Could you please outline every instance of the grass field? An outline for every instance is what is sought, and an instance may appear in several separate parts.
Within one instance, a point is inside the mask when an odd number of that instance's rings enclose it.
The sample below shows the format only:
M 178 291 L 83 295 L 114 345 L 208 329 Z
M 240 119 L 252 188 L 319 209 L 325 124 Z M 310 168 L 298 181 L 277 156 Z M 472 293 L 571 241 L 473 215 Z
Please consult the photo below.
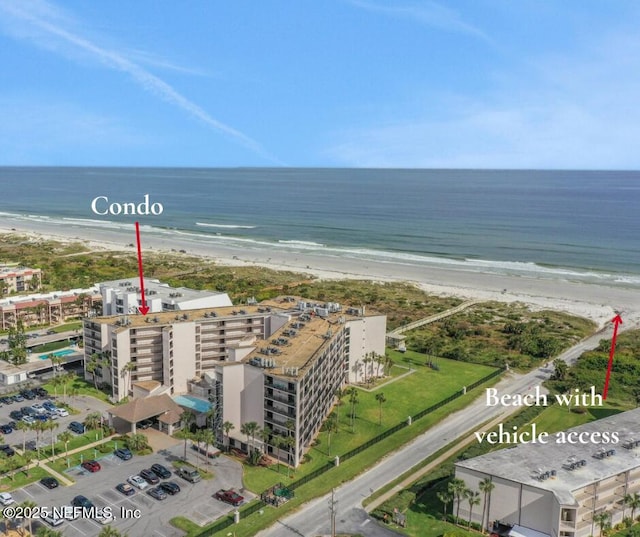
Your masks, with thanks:
M 7 476 L 0 477 L 0 492 L 14 490 L 25 486 L 36 481 L 38 481 L 44 477 L 51 477 L 44 467 L 35 467 L 28 470 L 28 475 L 23 470 L 17 471 L 12 479 Z
M 117 442 L 110 440 L 96 447 L 84 450 L 80 452 L 69 455 L 68 460 L 65 455 L 64 444 L 61 450 L 56 450 L 56 454 L 61 457 L 48 464 L 51 468 L 63 474 L 69 468 L 80 464 L 85 461 L 94 459 L 98 460 L 103 457 L 112 453 L 117 447 L 123 447 L 123 442 Z M 95 442 L 95 436 L 94 438 L 86 443 Z M 69 443 L 69 450 L 73 449 Z
M 93 383 L 89 382 L 78 376 L 75 376 L 71 382 L 67 383 L 66 388 L 67 399 L 72 403 L 72 399 L 71 394 L 80 395 L 85 395 L 90 396 L 108 403 L 110 404 L 109 395 L 102 391 L 95 388 Z M 58 396 L 63 395 L 64 391 L 62 386 L 55 386 L 50 382 L 42 386 L 51 394 L 57 393 Z

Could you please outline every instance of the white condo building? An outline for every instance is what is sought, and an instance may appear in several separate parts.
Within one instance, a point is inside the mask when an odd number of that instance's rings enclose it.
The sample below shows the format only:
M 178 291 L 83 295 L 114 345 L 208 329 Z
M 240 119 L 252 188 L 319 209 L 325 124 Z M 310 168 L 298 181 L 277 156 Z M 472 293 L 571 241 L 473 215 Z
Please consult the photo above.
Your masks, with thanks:
M 181 287 L 176 289 L 156 279 L 144 278 L 145 302 L 150 309 L 149 313 L 157 313 L 165 311 L 178 311 L 202 308 L 210 308 L 226 306 L 231 306 L 232 302 L 226 293 L 195 290 Z M 139 279 L 131 278 L 98 283 L 103 303 L 103 315 L 137 314 L 139 305 L 141 307 L 141 291 Z
M 585 537 L 598 534 L 597 515 L 603 512 L 608 513 L 614 526 L 632 513 L 624 501 L 625 496 L 640 492 L 640 408 L 595 421 L 568 430 L 575 443 L 556 443 L 554 435 L 549 435 L 549 444 L 521 444 L 514 448 L 504 449 L 456 463 L 456 478 L 463 479 L 469 489 L 479 491 L 479 482 L 489 478 L 495 486 L 488 497 L 488 505 L 485 523 L 495 521 L 527 530 L 533 530 L 552 537 Z M 460 517 L 467 520 L 469 512 L 468 502 L 462 501 L 460 507 Z M 472 521 L 481 524 L 482 505 L 473 512 Z M 617 432 L 619 442 L 601 443 L 603 438 Z M 574 439 L 590 439 L 583 444 Z

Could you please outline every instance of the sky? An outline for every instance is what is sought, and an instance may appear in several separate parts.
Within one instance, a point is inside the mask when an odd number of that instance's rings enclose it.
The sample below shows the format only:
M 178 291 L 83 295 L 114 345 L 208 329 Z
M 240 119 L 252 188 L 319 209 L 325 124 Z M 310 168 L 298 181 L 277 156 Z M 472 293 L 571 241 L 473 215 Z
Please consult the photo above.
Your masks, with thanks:
M 250 167 L 521 168 L 548 169 L 640 169 L 640 109 L 640 4 L 634 0 L 395 0 L 218 0 L 107 2 L 24 0 L 0 0 L 0 165 Z

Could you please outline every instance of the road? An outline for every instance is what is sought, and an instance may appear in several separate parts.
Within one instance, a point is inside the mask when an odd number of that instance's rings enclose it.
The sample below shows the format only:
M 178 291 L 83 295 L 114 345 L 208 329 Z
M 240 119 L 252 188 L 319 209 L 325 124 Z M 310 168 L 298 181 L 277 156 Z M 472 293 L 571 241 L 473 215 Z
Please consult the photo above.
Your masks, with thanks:
M 474 402 L 441 422 L 400 450 L 383 458 L 377 465 L 335 490 L 335 498 L 337 502 L 337 532 L 342 533 L 359 533 L 366 536 L 398 535 L 380 527 L 369 518 L 362 507 L 362 501 L 373 493 L 456 439 L 471 433 L 481 424 L 496 417 L 505 411 L 505 407 L 487 407 L 483 395 Z M 320 535 L 330 535 L 329 516 L 329 494 L 305 504 L 293 514 L 279 521 L 271 527 L 259 533 L 259 537 L 314 537 Z M 525 394 L 551 376 L 553 368 L 540 368 L 525 374 L 508 373 L 496 386 L 500 394 Z M 558 357 L 569 364 L 574 363 L 581 354 L 598 346 L 600 339 L 611 337 L 611 329 L 607 328 L 580 342 Z

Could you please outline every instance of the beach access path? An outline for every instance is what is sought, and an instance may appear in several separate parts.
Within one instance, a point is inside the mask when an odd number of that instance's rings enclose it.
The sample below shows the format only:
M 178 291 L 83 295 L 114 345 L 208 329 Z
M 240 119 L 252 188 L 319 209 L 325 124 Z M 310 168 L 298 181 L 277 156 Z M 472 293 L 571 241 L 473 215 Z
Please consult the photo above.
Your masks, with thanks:
M 354 479 L 335 489 L 337 516 L 337 529 L 339 533 L 363 533 L 367 535 L 395 535 L 391 533 L 380 533 L 381 528 L 369 518 L 362 505 L 363 500 L 448 445 L 457 440 L 463 441 L 483 424 L 504 417 L 509 410 L 501 406 L 489 407 L 483 401 L 484 396 L 480 396 L 476 401 L 442 421 L 401 449 L 382 458 L 380 462 Z M 304 505 L 297 511 L 259 533 L 260 537 L 316 536 L 330 533 L 328 502 L 331 494 L 327 494 Z M 538 368 L 526 374 L 509 373 L 495 386 L 501 394 L 526 394 L 553 374 L 553 368 Z M 569 364 L 574 363 L 583 352 L 596 348 L 601 339 L 611 337 L 612 329 L 608 326 L 570 348 L 558 357 Z

